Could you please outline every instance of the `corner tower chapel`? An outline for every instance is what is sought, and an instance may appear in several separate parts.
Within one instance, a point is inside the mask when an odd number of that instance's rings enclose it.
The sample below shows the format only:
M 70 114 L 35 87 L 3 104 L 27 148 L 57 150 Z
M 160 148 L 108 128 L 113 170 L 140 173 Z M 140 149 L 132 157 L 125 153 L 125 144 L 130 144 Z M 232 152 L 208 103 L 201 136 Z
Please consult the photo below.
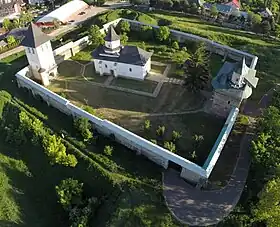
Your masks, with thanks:
M 32 22 L 25 34 L 25 37 L 21 43 L 23 47 L 24 45 L 26 55 L 28 60 L 31 74 L 35 79 L 41 82 L 44 86 L 48 86 L 51 79 L 57 75 L 57 66 L 54 57 L 53 52 L 50 41 L 51 37 L 42 32 L 40 28 L 34 24 Z

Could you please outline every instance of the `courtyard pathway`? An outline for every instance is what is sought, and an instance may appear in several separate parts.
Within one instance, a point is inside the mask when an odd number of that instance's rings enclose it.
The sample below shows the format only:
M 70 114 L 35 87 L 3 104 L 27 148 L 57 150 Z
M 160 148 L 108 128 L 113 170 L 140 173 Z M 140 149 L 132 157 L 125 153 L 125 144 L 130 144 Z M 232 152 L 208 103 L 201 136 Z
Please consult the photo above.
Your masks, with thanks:
M 247 177 L 250 164 L 250 156 L 248 150 L 250 143 L 254 134 L 254 123 L 252 123 L 245 134 L 241 142 L 239 157 L 234 170 L 228 183 L 225 187 L 219 190 L 208 191 L 195 188 L 183 180 L 177 171 L 170 169 L 163 173 L 163 188 L 164 186 L 163 194 L 165 198 L 167 206 L 176 219 L 183 223 L 193 226 L 205 226 L 217 224 L 233 210 L 239 200 L 246 182 Z

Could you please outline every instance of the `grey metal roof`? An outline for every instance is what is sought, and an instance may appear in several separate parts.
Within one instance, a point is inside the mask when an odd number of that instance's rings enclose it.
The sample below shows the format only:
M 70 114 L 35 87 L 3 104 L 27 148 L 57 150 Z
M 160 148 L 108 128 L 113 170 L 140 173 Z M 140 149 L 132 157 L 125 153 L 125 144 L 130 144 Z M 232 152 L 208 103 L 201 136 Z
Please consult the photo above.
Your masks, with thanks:
M 94 59 L 104 60 L 108 61 L 124 63 L 128 64 L 144 66 L 148 60 L 149 60 L 152 55 L 152 53 L 144 50 L 136 46 L 127 46 L 121 47 L 121 48 L 120 52 L 112 54 L 109 54 L 104 51 L 104 46 L 100 46 L 93 51 L 92 55 Z
M 219 71 L 217 76 L 212 80 L 212 86 L 216 89 L 231 89 L 230 82 L 233 72 L 235 72 L 239 74 L 244 76 L 245 82 L 247 84 L 248 84 L 253 87 L 256 88 L 259 78 L 256 77 L 256 70 L 252 69 L 247 66 L 245 62 L 245 58 L 243 58 L 243 60 L 239 62 L 233 63 L 229 62 L 225 62 Z
M 22 40 L 21 45 L 23 46 L 35 48 L 48 41 L 52 38 L 43 32 L 41 30 L 38 26 L 32 23 L 31 24 L 25 33 L 25 38 Z
M 104 39 L 106 41 L 110 41 L 108 42 L 113 41 L 120 40 L 120 39 L 119 35 L 117 35 L 113 27 L 114 26 L 110 26 L 108 30 L 107 34 Z

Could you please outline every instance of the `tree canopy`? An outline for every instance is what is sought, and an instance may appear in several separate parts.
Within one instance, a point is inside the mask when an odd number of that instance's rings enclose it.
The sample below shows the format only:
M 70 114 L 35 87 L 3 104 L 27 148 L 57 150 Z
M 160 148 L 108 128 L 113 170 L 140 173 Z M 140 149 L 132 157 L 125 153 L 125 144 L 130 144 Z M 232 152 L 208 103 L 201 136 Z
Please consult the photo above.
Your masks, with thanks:
M 157 33 L 156 36 L 159 41 L 164 42 L 162 41 L 167 41 L 169 39 L 170 33 L 170 29 L 166 26 L 160 26 L 158 30 L 157 29 Z
M 104 35 L 100 32 L 100 28 L 97 25 L 93 25 L 93 27 L 92 25 L 89 31 L 89 38 L 91 42 L 91 45 L 94 47 L 96 47 L 100 45 L 104 44 Z

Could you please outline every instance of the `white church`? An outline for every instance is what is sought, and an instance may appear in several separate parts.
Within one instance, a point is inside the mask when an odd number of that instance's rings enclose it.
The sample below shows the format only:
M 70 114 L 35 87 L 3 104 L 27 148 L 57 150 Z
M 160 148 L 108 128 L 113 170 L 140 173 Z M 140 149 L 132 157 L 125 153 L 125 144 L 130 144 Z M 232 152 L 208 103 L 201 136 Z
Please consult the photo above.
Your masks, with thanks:
M 33 78 L 41 82 L 45 86 L 49 85 L 51 79 L 57 75 L 57 65 L 54 58 L 52 47 L 50 41 L 51 37 L 42 32 L 40 28 L 34 24 L 32 22 L 25 34 L 25 38 L 22 40 L 21 45 L 24 46 L 25 51 L 29 64 L 29 68 Z
M 115 77 L 121 77 L 140 80 L 144 80 L 146 75 L 150 72 L 151 68 L 151 59 L 152 53 L 146 51 L 136 46 L 122 46 L 120 41 L 120 37 L 116 33 L 112 25 L 108 30 L 107 34 L 105 38 L 105 46 L 100 46 L 93 51 L 92 56 L 94 61 L 95 71 L 101 75 L 112 75 Z

